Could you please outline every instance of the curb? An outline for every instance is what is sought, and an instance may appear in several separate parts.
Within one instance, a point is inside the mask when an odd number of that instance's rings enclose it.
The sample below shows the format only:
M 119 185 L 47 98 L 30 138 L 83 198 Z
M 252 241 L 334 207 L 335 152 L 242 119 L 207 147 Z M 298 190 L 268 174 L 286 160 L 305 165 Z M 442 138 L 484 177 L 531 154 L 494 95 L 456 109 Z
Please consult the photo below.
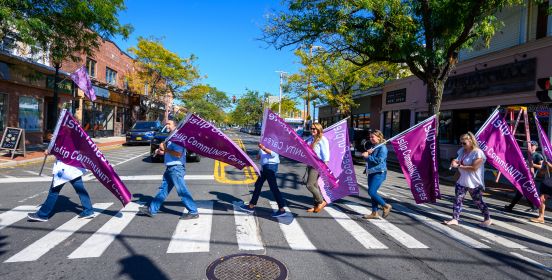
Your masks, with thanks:
M 14 160 L 0 163 L 0 169 L 6 168 L 10 168 L 23 166 L 36 163 L 42 162 L 44 158 L 42 156 L 34 158 L 16 161 Z M 102 151 L 112 150 L 123 146 L 124 142 L 120 143 L 122 141 L 116 141 L 118 142 L 104 143 L 98 143 L 97 146 L 101 148 Z M 55 158 L 49 158 L 45 161 L 48 162 L 53 162 Z

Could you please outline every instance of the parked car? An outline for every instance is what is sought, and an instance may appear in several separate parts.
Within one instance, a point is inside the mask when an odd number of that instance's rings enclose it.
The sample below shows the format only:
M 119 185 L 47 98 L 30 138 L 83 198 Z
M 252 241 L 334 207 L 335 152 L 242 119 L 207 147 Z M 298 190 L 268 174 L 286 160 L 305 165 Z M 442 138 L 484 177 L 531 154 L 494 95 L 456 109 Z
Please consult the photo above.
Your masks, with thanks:
M 163 162 L 164 160 L 164 156 L 157 155 L 155 154 L 155 150 L 159 148 L 161 142 L 163 142 L 166 138 L 170 134 L 166 126 L 161 128 L 156 132 L 155 132 L 153 137 L 150 143 L 150 155 L 152 162 Z M 189 162 L 200 162 L 201 158 L 202 157 L 194 152 L 186 151 L 186 161 Z
M 126 135 L 126 144 L 149 144 L 155 132 L 162 128 L 160 121 L 137 121 Z

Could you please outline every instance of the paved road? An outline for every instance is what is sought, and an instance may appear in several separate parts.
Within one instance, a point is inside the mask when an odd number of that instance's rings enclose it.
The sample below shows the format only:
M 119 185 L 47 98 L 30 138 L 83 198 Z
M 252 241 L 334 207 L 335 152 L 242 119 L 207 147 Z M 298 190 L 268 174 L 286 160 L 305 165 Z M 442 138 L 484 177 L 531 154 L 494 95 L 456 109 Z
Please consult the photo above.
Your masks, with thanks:
M 304 165 L 284 160 L 280 167 L 278 180 L 293 215 L 277 220 L 270 216 L 274 205 L 269 203 L 271 196 L 266 185 L 254 216 L 234 211 L 235 205 L 249 200 L 255 175 L 248 169 L 241 171 L 206 158 L 200 162 L 187 164 L 187 183 L 200 206 L 201 219 L 181 222 L 179 218 L 184 209 L 174 191 L 159 214 L 153 218 L 136 215 L 137 206 L 150 201 L 157 190 L 164 168 L 163 164 L 150 162 L 147 155 L 149 146 L 132 146 L 104 151 L 107 157 L 133 194 L 134 201 L 122 210 L 120 203 L 92 177 L 86 177 L 86 184 L 99 215 L 89 221 L 75 218 L 81 210 L 80 202 L 70 185 L 66 185 L 59 199 L 55 214 L 45 223 L 28 222 L 24 216 L 45 200 L 50 178 L 51 164 L 47 164 L 44 177 L 37 177 L 40 166 L 36 164 L 9 169 L 0 169 L 0 279 L 206 279 L 205 270 L 210 263 L 223 256 L 240 253 L 251 253 L 271 256 L 283 262 L 289 270 L 289 279 L 550 279 L 552 275 L 552 224 L 538 225 L 528 223 L 524 206 L 518 206 L 514 215 L 498 211 L 504 202 L 487 198 L 495 223 L 489 230 L 475 227 L 482 217 L 470 201 L 466 205 L 463 226 L 448 228 L 439 223 L 451 214 L 452 186 L 442 186 L 443 199 L 432 205 L 415 205 L 401 173 L 391 172 L 381 191 L 394 208 L 387 220 L 364 221 L 358 216 L 371 211 L 366 189 L 366 177 L 362 173 L 362 166 L 355 166 L 361 190 L 360 196 L 347 197 L 318 214 L 305 213 L 311 202 L 308 190 L 299 183 L 304 171 Z M 252 156 L 259 137 L 235 133 L 229 135 L 245 147 Z

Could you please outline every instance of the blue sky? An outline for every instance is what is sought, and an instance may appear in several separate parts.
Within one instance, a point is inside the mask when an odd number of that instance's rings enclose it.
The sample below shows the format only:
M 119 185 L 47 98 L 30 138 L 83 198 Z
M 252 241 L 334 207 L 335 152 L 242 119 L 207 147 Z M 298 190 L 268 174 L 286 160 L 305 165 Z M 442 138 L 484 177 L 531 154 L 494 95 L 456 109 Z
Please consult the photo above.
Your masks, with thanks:
M 165 47 L 183 57 L 193 54 L 199 58 L 196 63 L 202 75 L 209 76 L 203 81 L 227 93 L 229 97 L 242 95 L 248 89 L 257 90 L 261 93 L 266 92 L 277 96 L 279 92 L 279 75 L 274 71 L 281 70 L 292 73 L 297 71 L 299 65 L 291 47 L 280 51 L 257 39 L 263 35 L 261 31 L 266 22 L 266 14 L 282 8 L 280 0 L 243 0 L 239 1 L 209 0 L 160 0 L 156 1 L 142 0 L 130 0 L 125 2 L 128 10 L 120 13 L 119 18 L 122 23 L 129 23 L 134 26 L 134 31 L 126 41 L 116 37 L 114 41 L 124 50 L 136 45 L 138 36 L 161 38 Z

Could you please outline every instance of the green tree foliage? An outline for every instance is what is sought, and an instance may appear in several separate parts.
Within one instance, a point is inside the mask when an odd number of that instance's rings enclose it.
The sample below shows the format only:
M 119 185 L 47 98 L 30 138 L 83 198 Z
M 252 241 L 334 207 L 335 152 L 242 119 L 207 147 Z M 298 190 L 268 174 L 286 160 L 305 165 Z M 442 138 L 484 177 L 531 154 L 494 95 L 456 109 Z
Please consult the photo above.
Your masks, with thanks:
M 182 93 L 180 98 L 189 112 L 196 114 L 207 120 L 217 123 L 221 123 L 226 122 L 226 114 L 224 110 L 230 107 L 230 100 L 226 93 L 208 85 L 196 85 Z
M 281 114 L 283 117 L 292 115 L 293 114 L 298 112 L 297 106 L 298 104 L 296 100 L 288 97 L 282 97 L 281 104 Z M 270 110 L 274 112 L 278 112 L 279 108 L 279 103 L 277 102 L 272 104 L 271 103 Z
M 161 100 L 167 93 L 177 98 L 179 92 L 184 88 L 193 85 L 200 77 L 199 71 L 194 64 L 196 57 L 192 54 L 186 58 L 182 58 L 177 54 L 172 52 L 165 48 L 159 40 L 151 39 L 140 37 L 137 46 L 129 48 L 129 52 L 135 56 L 136 69 L 136 73 L 130 77 L 130 84 L 132 89 L 140 93 L 145 86 L 148 90 L 148 95 L 154 99 Z
M 327 47 L 329 52 L 337 53 L 347 60 L 357 65 L 363 66 L 382 61 L 394 63 L 406 63 L 411 72 L 427 84 L 430 104 L 429 111 L 434 113 L 439 111 L 445 82 L 457 62 L 458 52 L 463 48 L 469 48 L 477 39 L 488 43 L 500 24 L 494 15 L 504 8 L 525 2 L 520 0 L 497 0 L 473 1 L 441 0 L 437 1 L 419 0 L 402 1 L 398 0 L 285 0 L 288 9 L 270 18 L 264 32 L 264 40 L 278 48 L 294 45 L 319 43 Z
M 354 92 L 362 91 L 374 87 L 383 85 L 386 81 L 411 75 L 407 68 L 398 63 L 378 62 L 373 63 L 367 66 L 359 66 L 337 55 L 323 51 L 318 51 L 313 54 L 308 54 L 300 48 L 295 53 L 303 66 L 298 73 L 294 74 L 289 77 L 289 89 L 299 94 L 299 97 L 305 99 L 307 91 L 311 101 L 318 99 L 322 102 L 327 103 L 333 107 L 338 109 L 342 114 L 346 115 L 350 114 L 352 108 L 358 106 L 354 101 L 352 97 Z
M 235 124 L 242 125 L 252 125 L 262 120 L 263 110 L 269 93 L 261 94 L 257 91 L 250 90 L 246 90 L 245 94 L 237 100 L 236 108 L 231 112 L 230 117 L 231 122 Z
M 101 43 L 101 38 L 109 38 L 117 35 L 121 35 L 126 38 L 131 31 L 131 27 L 120 23 L 116 14 L 126 8 L 123 0 L 89 0 L 85 1 L 77 0 L 0 0 L 0 39 L 8 36 L 31 47 L 49 51 L 50 59 L 56 70 L 54 92 L 54 103 L 57 109 L 58 97 L 57 83 L 59 70 L 63 61 L 70 60 L 79 61 L 82 53 L 91 56 Z M 51 110 L 53 114 L 51 118 L 56 119 L 57 110 Z

